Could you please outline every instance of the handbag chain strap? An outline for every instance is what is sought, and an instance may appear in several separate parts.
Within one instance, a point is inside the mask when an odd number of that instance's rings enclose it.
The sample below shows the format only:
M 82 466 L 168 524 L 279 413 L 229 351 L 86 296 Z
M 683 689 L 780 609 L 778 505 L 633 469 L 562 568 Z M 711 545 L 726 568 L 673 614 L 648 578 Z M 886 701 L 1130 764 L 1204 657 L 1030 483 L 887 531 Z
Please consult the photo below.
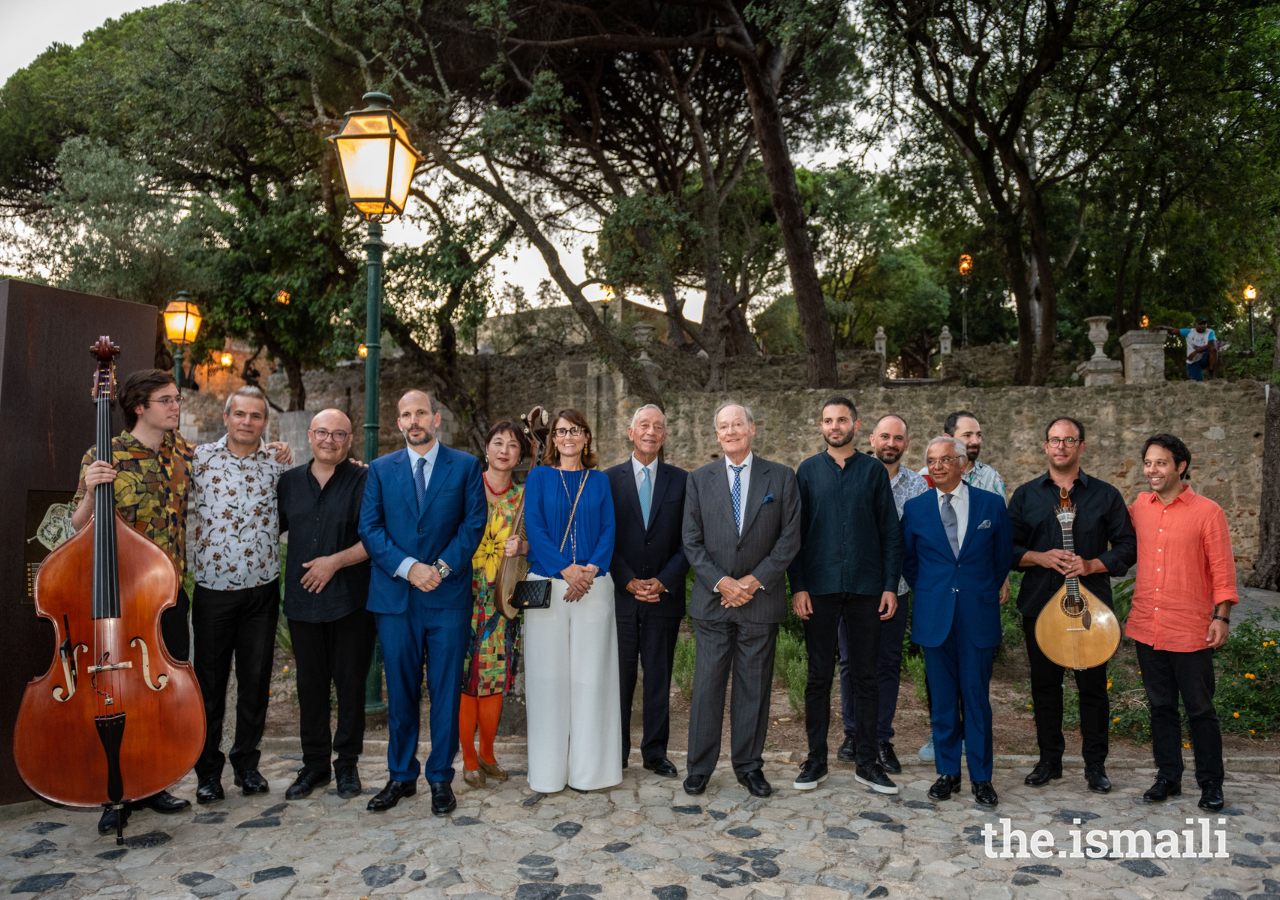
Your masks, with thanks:
M 563 552 L 564 546 L 568 539 L 576 512 L 576 509 L 587 479 L 588 472 L 585 470 L 573 502 L 568 523 L 558 552 Z M 573 556 L 573 564 L 576 564 L 576 541 Z M 564 478 L 562 469 L 560 475 L 563 484 Z

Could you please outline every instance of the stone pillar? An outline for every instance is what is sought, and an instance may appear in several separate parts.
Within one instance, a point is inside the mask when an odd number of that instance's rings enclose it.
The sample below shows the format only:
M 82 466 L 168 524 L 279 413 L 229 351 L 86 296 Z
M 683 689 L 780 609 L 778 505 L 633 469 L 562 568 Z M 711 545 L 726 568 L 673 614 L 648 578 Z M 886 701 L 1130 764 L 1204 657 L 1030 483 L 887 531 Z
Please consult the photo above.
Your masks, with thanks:
M 887 342 L 887 337 L 882 326 L 878 326 L 874 337 L 875 347 L 875 351 L 882 357 L 886 356 Z
M 307 432 L 315 412 L 303 410 L 273 414 L 273 418 L 277 421 L 279 439 L 288 442 L 293 453 L 295 466 L 310 462 L 313 456 L 307 436 Z
M 949 326 L 943 325 L 940 336 L 940 355 L 949 356 L 952 352 L 952 336 L 949 331 Z
M 1156 384 L 1164 382 L 1164 353 L 1165 333 L 1142 330 L 1132 330 L 1121 336 L 1120 341 L 1124 351 L 1125 384 Z
M 1102 348 L 1108 337 L 1106 325 L 1112 318 L 1108 316 L 1092 316 L 1085 319 L 1090 328 L 1089 337 L 1095 348 L 1092 358 L 1078 367 L 1077 372 L 1083 375 L 1085 386 L 1105 386 L 1124 384 L 1123 366 L 1121 362 L 1109 359 Z

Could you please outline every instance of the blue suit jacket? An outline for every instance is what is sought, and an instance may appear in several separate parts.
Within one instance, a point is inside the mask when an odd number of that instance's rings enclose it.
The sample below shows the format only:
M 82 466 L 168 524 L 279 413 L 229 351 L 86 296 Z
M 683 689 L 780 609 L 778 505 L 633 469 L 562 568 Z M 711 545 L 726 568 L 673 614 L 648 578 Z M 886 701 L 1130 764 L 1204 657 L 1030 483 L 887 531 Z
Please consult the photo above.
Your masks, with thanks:
M 952 550 L 941 521 L 936 488 L 907 501 L 901 522 L 905 544 L 903 575 L 913 589 L 912 640 L 924 648 L 943 645 L 954 623 L 957 636 L 980 648 L 996 647 L 1001 641 L 999 594 L 1012 562 L 1012 530 L 1006 506 L 1000 495 L 970 486 L 968 522 L 958 560 Z
M 375 460 L 369 467 L 359 526 L 359 535 L 372 561 L 368 609 L 375 613 L 404 613 L 411 597 L 428 608 L 469 608 L 473 602 L 471 562 L 486 527 L 487 506 L 479 462 L 474 456 L 441 445 L 430 479 L 423 510 L 418 509 L 408 449 L 403 449 Z M 407 556 L 430 565 L 440 558 L 451 569 L 449 576 L 434 590 L 424 593 L 393 574 Z

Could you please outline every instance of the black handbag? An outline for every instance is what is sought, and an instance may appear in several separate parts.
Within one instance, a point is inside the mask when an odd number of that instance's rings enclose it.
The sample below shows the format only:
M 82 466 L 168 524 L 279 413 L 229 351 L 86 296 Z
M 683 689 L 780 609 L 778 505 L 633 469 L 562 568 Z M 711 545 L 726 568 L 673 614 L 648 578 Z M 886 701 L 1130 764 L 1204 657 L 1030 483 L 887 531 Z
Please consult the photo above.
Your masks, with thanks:
M 518 582 L 515 587 L 510 604 L 515 610 L 540 609 L 550 609 L 551 579 L 530 581 L 526 579 Z M 581 494 L 586 482 L 586 474 L 584 474 L 572 507 L 568 523 L 560 547 L 561 552 L 568 538 Z
M 524 580 L 516 584 L 510 603 L 515 610 L 540 609 L 546 609 L 550 607 L 551 580 L 538 580 L 534 581 Z

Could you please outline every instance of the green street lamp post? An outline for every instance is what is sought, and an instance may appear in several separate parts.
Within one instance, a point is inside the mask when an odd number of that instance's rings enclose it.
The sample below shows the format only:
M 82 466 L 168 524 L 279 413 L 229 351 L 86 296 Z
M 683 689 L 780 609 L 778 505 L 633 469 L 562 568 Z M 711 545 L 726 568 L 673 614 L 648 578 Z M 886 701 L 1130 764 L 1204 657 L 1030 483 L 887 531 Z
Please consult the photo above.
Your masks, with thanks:
M 364 347 L 366 387 L 365 430 L 365 462 L 371 462 L 378 456 L 380 347 L 383 255 L 382 223 L 403 213 L 415 168 L 423 157 L 409 144 L 406 123 L 392 109 L 392 98 L 384 93 L 371 92 L 364 95 L 365 109 L 349 111 L 340 133 L 328 138 L 336 147 L 348 200 L 364 215 L 367 223 L 367 321 Z M 380 646 L 376 645 L 367 681 L 366 712 L 377 713 L 387 710 L 382 698 L 383 667 Z
M 179 291 L 176 299 L 167 306 L 163 313 L 163 317 L 167 336 L 173 346 L 174 372 L 177 390 L 181 393 L 183 376 L 182 364 L 184 347 L 194 342 L 202 322 L 202 317 L 195 303 L 191 301 L 188 291 Z

